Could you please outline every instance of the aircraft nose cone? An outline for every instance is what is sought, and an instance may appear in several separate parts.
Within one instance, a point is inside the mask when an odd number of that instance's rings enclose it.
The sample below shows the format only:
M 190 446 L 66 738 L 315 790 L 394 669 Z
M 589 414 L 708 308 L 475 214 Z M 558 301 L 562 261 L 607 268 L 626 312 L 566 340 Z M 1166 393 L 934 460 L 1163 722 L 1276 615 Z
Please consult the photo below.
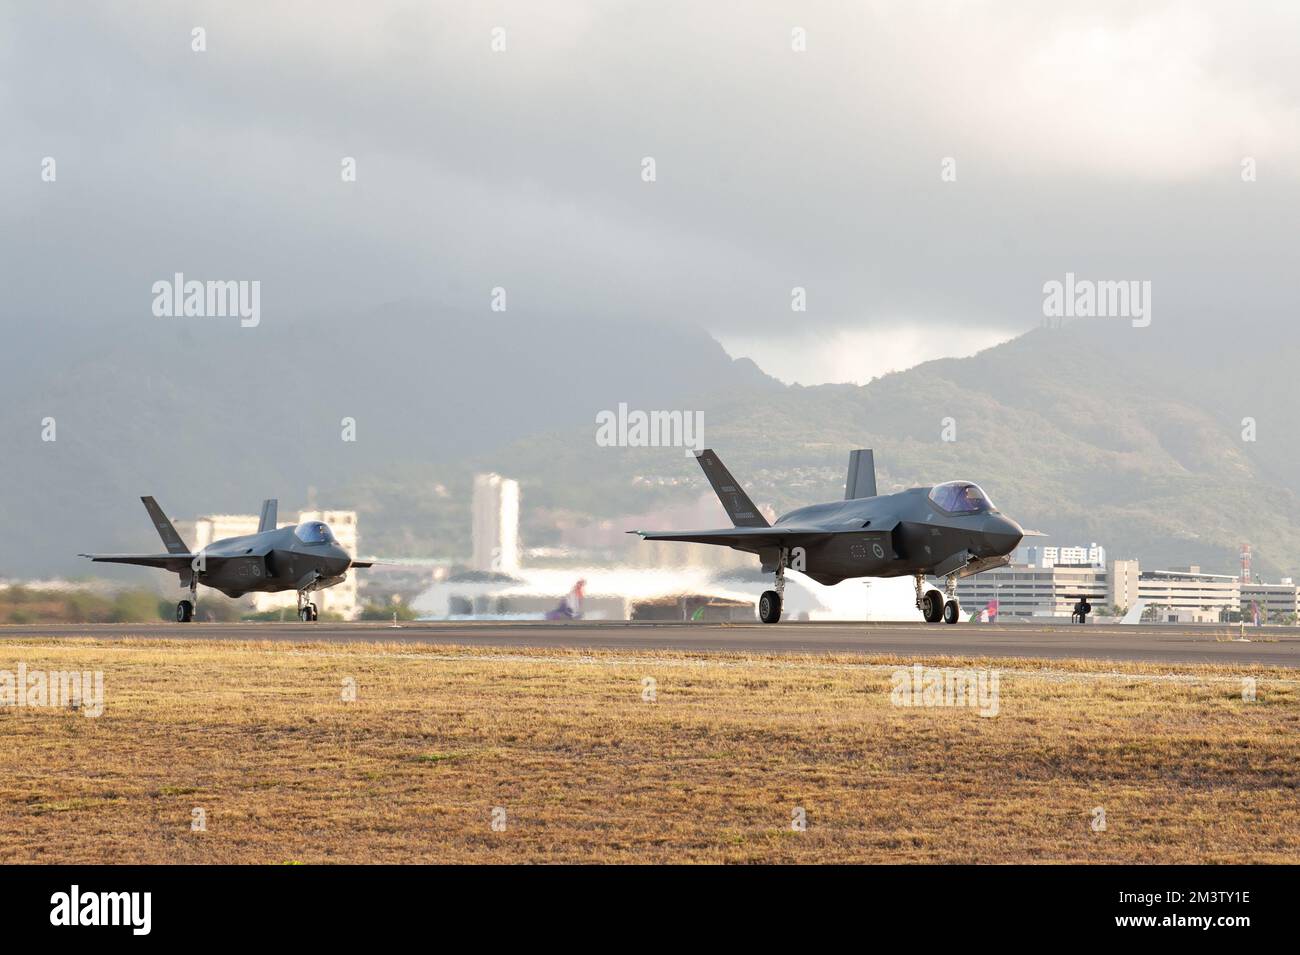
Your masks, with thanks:
M 1023 537 L 1023 530 L 1018 523 L 1002 515 L 991 515 L 985 525 L 983 533 L 988 546 L 992 554 L 999 556 L 1010 554 L 1019 544 Z

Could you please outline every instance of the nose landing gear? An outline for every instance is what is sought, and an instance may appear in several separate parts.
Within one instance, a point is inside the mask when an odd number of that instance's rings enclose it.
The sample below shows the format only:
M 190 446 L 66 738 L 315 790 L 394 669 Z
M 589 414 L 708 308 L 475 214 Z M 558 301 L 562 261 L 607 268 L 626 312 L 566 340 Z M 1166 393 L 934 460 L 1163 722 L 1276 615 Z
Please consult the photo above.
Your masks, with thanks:
M 949 600 L 945 602 L 943 610 L 943 622 L 950 625 L 958 623 L 960 616 L 959 604 L 954 600 Z
M 318 610 L 317 605 L 313 602 L 308 601 L 306 591 L 298 591 L 298 613 L 299 619 L 303 622 L 314 622 L 318 620 Z
M 953 574 L 946 577 L 945 598 L 942 614 L 943 623 L 950 625 L 956 624 L 960 619 L 960 605 L 956 597 L 957 575 Z

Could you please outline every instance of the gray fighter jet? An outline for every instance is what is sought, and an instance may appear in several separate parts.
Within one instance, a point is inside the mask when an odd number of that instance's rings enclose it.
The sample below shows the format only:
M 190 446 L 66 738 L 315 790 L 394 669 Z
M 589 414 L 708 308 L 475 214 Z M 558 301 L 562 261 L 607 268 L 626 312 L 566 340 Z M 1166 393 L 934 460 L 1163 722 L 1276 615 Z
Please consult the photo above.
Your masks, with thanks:
M 733 528 L 695 531 L 630 531 L 647 540 L 683 541 L 725 546 L 759 555 L 763 570 L 775 574 L 775 589 L 762 593 L 757 611 L 764 624 L 780 620 L 786 568 L 794 569 L 823 584 L 832 585 L 849 578 L 914 576 L 917 605 L 926 622 L 955 624 L 961 617 L 956 592 L 957 579 L 1010 563 L 1010 556 L 1027 532 L 996 509 L 981 488 L 967 481 L 954 481 L 877 496 L 873 451 L 851 451 L 844 500 L 808 506 L 789 512 L 770 525 L 711 449 L 696 453 L 701 466 L 732 521 Z M 947 579 L 944 593 L 926 583 L 928 576 Z
M 277 500 L 264 500 L 257 533 L 216 541 L 197 553 L 186 545 L 152 496 L 141 498 L 168 552 L 164 554 L 80 554 L 94 561 L 149 566 L 177 573 L 182 587 L 188 587 L 191 597 L 178 603 L 175 616 L 178 622 L 193 621 L 200 582 L 233 598 L 252 592 L 298 591 L 298 617 L 305 622 L 318 619 L 318 608 L 309 598 L 310 593 L 341 583 L 350 568 L 369 568 L 374 562 L 354 560 L 338 543 L 327 524 L 311 520 L 292 527 L 277 528 Z

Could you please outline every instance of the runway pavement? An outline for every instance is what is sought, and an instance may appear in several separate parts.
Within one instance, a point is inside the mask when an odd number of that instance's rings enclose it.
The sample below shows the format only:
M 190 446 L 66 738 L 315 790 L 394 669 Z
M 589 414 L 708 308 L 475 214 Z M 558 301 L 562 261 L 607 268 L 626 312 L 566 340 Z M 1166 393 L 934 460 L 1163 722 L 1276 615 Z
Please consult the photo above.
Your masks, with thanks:
M 0 625 L 0 642 L 59 637 L 250 640 L 298 642 L 382 642 L 526 648 L 565 648 L 777 653 L 854 653 L 917 657 L 940 655 L 1264 665 L 1300 667 L 1300 629 L 1246 630 L 1246 641 L 1240 640 L 1238 628 L 1160 626 L 1128 627 L 959 624 L 955 625 L 838 623 L 730 624 L 514 621 L 405 623 L 396 628 L 384 623 L 260 623 L 64 625 Z

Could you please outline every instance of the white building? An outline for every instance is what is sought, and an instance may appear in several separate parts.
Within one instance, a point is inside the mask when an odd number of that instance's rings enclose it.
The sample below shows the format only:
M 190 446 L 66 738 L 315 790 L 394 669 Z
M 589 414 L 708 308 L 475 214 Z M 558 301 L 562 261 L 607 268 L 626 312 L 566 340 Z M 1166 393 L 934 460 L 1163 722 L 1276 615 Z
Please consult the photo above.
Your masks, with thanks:
M 473 486 L 472 511 L 472 568 L 477 571 L 513 574 L 520 568 L 520 553 L 518 532 L 520 499 L 518 482 L 494 473 L 475 475 Z
M 177 528 L 183 538 L 187 539 L 196 552 L 218 540 L 249 535 L 256 533 L 260 519 L 258 515 L 248 514 L 217 514 L 198 518 L 187 527 L 181 522 L 177 522 Z
M 1107 568 L 1080 566 L 1038 566 L 1027 564 L 1011 564 L 958 580 L 957 593 L 964 612 L 977 612 L 996 602 L 998 617 L 1069 617 L 1080 596 L 1086 596 L 1096 612 L 1108 605 L 1110 596 L 1110 574 Z
M 963 579 L 958 584 L 958 595 L 965 611 L 977 611 L 996 600 L 1000 617 L 1069 617 L 1080 596 L 1086 597 L 1095 614 L 1113 607 L 1127 610 L 1144 601 L 1148 618 L 1164 623 L 1213 623 L 1228 619 L 1228 612 L 1237 610 L 1242 598 L 1237 577 L 1202 573 L 1198 567 L 1142 572 L 1136 560 L 1117 560 L 1104 567 L 1063 564 L 1045 567 L 1019 563 L 994 569 Z
M 1229 613 L 1239 611 L 1241 604 L 1241 586 L 1238 576 L 1201 573 L 1199 566 L 1193 566 L 1162 571 L 1143 571 L 1139 583 L 1139 598 L 1147 603 L 1149 617 L 1157 622 L 1178 623 L 1213 623 L 1227 620 Z
M 1031 545 L 1022 549 L 1023 557 L 1021 562 L 1035 567 L 1050 568 L 1060 565 L 1077 566 L 1106 567 L 1106 549 L 1094 541 L 1086 546 Z

